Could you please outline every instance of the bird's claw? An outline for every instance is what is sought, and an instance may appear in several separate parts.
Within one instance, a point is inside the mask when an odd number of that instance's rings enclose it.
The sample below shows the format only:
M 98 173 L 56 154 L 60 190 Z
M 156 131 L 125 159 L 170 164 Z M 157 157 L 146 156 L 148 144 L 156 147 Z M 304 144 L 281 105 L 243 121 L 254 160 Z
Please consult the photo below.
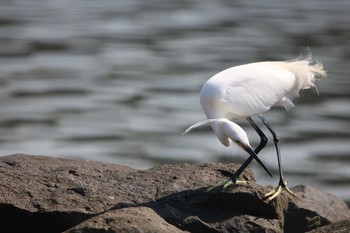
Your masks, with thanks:
M 224 189 L 233 184 L 238 185 L 246 184 L 249 182 L 242 180 L 238 180 L 229 179 L 222 181 L 213 186 L 212 186 L 206 190 L 208 191 L 206 192 L 209 192 L 220 187 L 222 187 L 222 189 Z
M 264 195 L 264 197 L 268 199 L 268 201 L 272 201 L 274 199 L 284 190 L 285 190 L 290 194 L 294 196 L 296 196 L 296 194 L 288 188 L 287 183 L 287 181 L 281 181 L 278 186 L 278 187 L 269 192 Z

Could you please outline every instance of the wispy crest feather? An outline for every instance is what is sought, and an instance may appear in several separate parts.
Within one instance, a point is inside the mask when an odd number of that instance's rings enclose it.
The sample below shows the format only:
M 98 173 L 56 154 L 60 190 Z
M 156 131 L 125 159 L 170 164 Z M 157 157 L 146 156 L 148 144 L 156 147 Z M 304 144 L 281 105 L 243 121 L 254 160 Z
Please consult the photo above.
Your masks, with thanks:
M 292 72 L 295 75 L 296 79 L 294 86 L 288 95 L 288 97 L 293 98 L 298 96 L 300 90 L 307 89 L 314 87 L 317 89 L 315 83 L 316 80 L 321 79 L 327 77 L 327 74 L 322 63 L 313 60 L 311 52 L 304 58 L 300 57 L 298 59 L 286 62 L 281 62 L 280 65 Z

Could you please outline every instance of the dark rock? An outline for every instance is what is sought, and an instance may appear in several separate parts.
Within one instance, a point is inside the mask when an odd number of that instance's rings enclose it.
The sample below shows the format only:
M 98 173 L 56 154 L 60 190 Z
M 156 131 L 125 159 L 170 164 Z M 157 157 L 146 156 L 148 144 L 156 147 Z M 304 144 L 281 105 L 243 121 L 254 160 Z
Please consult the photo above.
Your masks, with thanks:
M 334 196 L 328 193 L 309 186 L 299 186 L 293 188 L 293 191 L 297 193 L 297 198 L 290 199 L 288 211 L 286 214 L 285 229 L 287 230 L 284 232 L 305 232 L 323 226 L 332 222 L 337 222 L 346 219 L 350 219 L 350 213 L 348 207 L 345 202 Z
M 308 186 L 301 186 L 293 189 L 299 194 L 297 198 L 283 193 L 270 203 L 262 196 L 271 189 L 257 185 L 250 169 L 246 169 L 241 178 L 249 181 L 249 185 L 231 186 L 224 190 L 206 192 L 207 187 L 231 176 L 238 166 L 233 164 L 218 164 L 212 163 L 201 165 L 180 164 L 176 165 L 159 165 L 147 170 L 136 170 L 124 166 L 91 162 L 61 159 L 41 156 L 13 155 L 0 158 L 0 232 L 166 232 L 298 232 L 303 232 L 341 221 L 349 218 L 349 210 L 344 202 L 329 194 Z
M 263 199 L 263 195 L 269 191 L 269 190 L 253 182 L 248 185 L 240 186 L 231 186 L 226 189 L 215 192 L 206 192 L 205 188 L 190 190 L 179 192 L 169 195 L 150 204 L 155 211 L 169 222 L 182 228 L 194 232 L 251 232 L 253 231 L 262 232 L 269 228 L 272 232 L 282 232 L 284 225 L 284 214 L 288 207 L 288 198 L 282 195 L 272 202 Z M 195 229 L 201 229 L 200 231 Z
M 349 233 L 350 231 L 350 219 L 348 219 L 334 223 L 329 224 L 325 226 L 306 232 L 309 233 Z
M 118 191 L 113 184 L 118 180 L 122 182 L 126 175 L 136 170 L 123 166 L 98 163 L 74 160 L 60 159 L 51 157 L 20 155 L 0 157 L 0 178 L 1 182 L 0 191 L 0 232 L 60 232 L 73 226 L 99 213 L 106 211 L 115 205 L 119 198 L 123 199 L 126 195 L 118 195 Z
M 158 233 L 164 232 L 171 233 L 175 233 L 186 232 L 168 223 L 155 212 L 151 209 L 147 207 L 129 207 L 131 208 L 126 208 L 114 210 L 109 211 L 96 216 L 84 222 L 65 232 L 66 233 L 81 233 L 100 232 L 100 233 L 107 232 L 105 233 L 112 232 L 124 233 L 131 232 Z
M 350 213 L 347 205 L 345 202 L 331 194 L 324 191 L 319 190 L 310 186 L 301 185 L 292 189 L 298 194 L 298 198 L 293 200 L 295 200 L 294 204 L 300 209 L 302 208 L 311 210 L 315 212 L 322 217 L 327 219 L 331 222 L 336 222 L 348 218 L 350 219 Z

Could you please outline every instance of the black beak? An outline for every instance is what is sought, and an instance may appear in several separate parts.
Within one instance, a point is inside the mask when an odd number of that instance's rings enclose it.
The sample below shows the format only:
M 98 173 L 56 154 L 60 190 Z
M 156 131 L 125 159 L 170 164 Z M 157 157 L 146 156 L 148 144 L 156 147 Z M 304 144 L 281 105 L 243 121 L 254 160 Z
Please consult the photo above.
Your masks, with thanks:
M 261 165 L 259 166 L 262 166 L 267 173 L 272 177 L 272 175 L 270 171 L 268 169 L 258 157 L 254 151 L 250 146 L 242 146 L 250 155 L 253 158 Z

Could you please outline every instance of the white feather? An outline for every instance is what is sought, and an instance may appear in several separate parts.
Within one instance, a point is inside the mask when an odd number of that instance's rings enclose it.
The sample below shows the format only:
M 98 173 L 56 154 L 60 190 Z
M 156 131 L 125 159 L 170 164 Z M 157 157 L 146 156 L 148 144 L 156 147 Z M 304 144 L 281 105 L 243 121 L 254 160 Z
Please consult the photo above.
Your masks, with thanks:
M 284 106 L 287 110 L 295 106 L 291 100 L 298 95 L 300 90 L 315 87 L 315 81 L 319 78 L 326 77 L 326 72 L 320 62 L 313 63 L 310 54 L 307 58 L 291 61 L 260 62 L 237 66 L 225 70 L 215 75 L 205 83 L 201 91 L 200 100 L 202 106 L 208 118 L 227 118 L 229 119 L 242 118 L 266 112 L 274 105 Z
M 181 135 L 185 135 L 186 134 L 195 128 L 196 128 L 207 123 L 215 122 L 219 122 L 222 120 L 220 119 L 208 119 L 201 121 L 194 124 L 185 130 Z

